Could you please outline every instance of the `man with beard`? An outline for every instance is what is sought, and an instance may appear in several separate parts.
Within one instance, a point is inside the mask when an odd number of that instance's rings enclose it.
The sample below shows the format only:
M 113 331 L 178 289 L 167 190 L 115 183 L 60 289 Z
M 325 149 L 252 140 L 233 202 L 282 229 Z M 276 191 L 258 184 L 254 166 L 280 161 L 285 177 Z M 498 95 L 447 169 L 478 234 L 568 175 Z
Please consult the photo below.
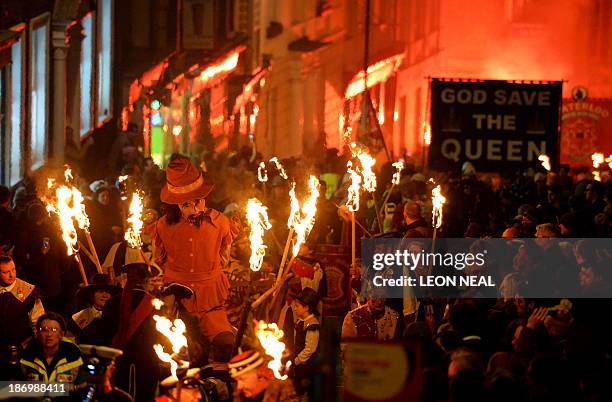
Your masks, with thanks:
M 206 181 L 201 173 L 188 159 L 179 156 L 170 162 L 167 169 L 167 184 L 162 188 L 160 199 L 167 205 L 165 215 L 156 222 L 153 236 L 154 240 L 155 258 L 164 271 L 164 279 L 165 283 L 174 282 L 187 286 L 193 290 L 194 296 L 184 301 L 185 306 L 189 312 L 198 316 L 200 328 L 206 337 L 213 345 L 213 353 L 217 361 L 228 361 L 231 357 L 233 334 L 224 305 L 228 295 L 229 282 L 222 269 L 227 263 L 232 242 L 239 230 L 238 225 L 221 213 L 206 206 L 206 198 L 213 189 L 213 184 Z

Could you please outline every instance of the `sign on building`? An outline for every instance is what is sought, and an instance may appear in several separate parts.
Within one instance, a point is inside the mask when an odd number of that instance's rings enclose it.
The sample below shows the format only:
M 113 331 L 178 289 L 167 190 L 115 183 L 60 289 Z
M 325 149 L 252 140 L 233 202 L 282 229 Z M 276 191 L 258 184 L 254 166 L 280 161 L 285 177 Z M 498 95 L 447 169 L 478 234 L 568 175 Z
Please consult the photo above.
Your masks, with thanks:
M 562 89 L 562 82 L 538 83 L 520 83 L 493 80 L 479 81 L 449 81 L 441 79 L 431 79 L 431 144 L 429 148 L 429 167 L 435 170 L 458 170 L 464 162 L 469 161 L 480 171 L 499 172 L 515 169 L 523 169 L 529 166 L 541 166 L 538 157 L 542 154 L 549 156 L 552 166 L 557 166 L 559 159 L 559 118 Z
M 591 155 L 596 152 L 603 153 L 605 157 L 612 154 L 612 118 L 612 98 L 577 98 L 573 99 L 566 99 L 563 103 L 561 119 L 561 162 L 574 167 L 587 166 L 592 166 Z

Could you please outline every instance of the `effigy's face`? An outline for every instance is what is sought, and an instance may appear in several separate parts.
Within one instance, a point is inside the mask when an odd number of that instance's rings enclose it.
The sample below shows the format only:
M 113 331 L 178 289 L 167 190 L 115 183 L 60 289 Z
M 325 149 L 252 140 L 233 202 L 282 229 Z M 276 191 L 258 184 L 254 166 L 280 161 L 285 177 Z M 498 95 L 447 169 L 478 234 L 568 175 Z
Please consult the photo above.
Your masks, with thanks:
M 199 215 L 197 214 L 205 212 L 206 208 L 205 198 L 197 199 L 192 200 L 179 204 L 179 208 L 184 219 L 188 219 L 189 217 Z

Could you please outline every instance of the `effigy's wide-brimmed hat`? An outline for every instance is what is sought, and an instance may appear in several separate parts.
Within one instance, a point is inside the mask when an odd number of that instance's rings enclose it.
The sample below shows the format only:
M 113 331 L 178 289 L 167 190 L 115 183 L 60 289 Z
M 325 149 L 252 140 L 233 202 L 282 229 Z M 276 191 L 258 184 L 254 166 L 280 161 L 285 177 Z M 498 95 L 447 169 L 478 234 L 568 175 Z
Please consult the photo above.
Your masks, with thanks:
M 167 204 L 180 204 L 192 200 L 206 198 L 210 193 L 215 185 L 206 181 L 201 172 L 193 165 L 189 159 L 181 157 L 170 162 L 166 170 L 166 183 L 162 189 L 160 195 L 161 201 Z

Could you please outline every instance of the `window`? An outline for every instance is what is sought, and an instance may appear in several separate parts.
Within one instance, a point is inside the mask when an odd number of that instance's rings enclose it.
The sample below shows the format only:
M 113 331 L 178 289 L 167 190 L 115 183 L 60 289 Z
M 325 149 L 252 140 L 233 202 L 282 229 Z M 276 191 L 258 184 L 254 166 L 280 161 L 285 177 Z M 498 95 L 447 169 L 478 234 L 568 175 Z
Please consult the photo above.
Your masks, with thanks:
M 94 43 L 93 36 L 93 18 L 90 13 L 82 19 L 83 36 L 81 43 L 80 68 L 79 67 L 80 79 L 80 136 L 83 137 L 93 129 L 92 118 L 92 92 L 93 70 L 93 47 Z
M 11 62 L 10 69 L 7 73 L 8 88 L 5 89 L 10 93 L 6 116 L 10 116 L 10 123 L 7 125 L 8 129 L 5 133 L 5 137 L 9 141 L 5 149 L 7 153 L 6 179 L 10 185 L 14 185 L 22 177 L 22 160 L 21 156 L 22 144 L 22 113 L 23 91 L 22 79 L 23 73 L 23 42 L 21 38 L 11 46 Z
M 22 108 L 23 98 L 23 87 L 22 83 L 23 71 L 24 50 L 23 45 L 23 32 L 11 46 L 10 51 L 10 63 L 6 64 L 0 72 L 0 107 L 1 123 L 0 127 L 2 136 L 2 151 L 1 158 L 2 182 L 10 186 L 14 185 L 22 176 L 22 132 L 23 125 L 22 121 L 23 113 Z
M 98 27 L 97 60 L 98 64 L 97 85 L 97 122 L 100 124 L 112 116 L 112 73 L 111 69 L 112 63 L 112 46 L 113 42 L 112 35 L 113 11 L 113 0 L 100 0 L 98 3 Z
M 30 169 L 36 169 L 42 166 L 45 162 L 47 147 L 47 127 L 48 123 L 47 112 L 47 97 L 48 91 L 47 86 L 48 68 L 49 24 L 49 17 L 48 14 L 32 20 L 30 28 L 31 45 L 30 48 L 30 81 L 31 97 L 30 102 L 30 158 Z

